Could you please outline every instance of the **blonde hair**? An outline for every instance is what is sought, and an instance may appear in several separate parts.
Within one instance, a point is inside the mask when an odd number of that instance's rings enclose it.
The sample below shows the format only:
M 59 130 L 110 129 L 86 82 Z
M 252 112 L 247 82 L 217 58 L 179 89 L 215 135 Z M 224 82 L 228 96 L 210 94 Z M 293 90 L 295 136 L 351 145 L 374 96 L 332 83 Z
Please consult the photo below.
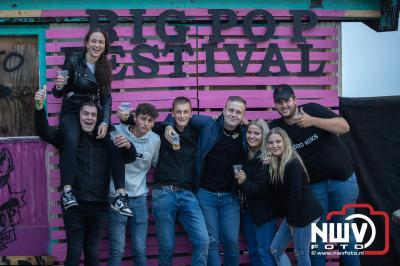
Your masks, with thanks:
M 275 127 L 268 134 L 267 138 L 269 139 L 270 136 L 275 134 L 279 135 L 282 139 L 283 143 L 283 152 L 280 157 L 275 156 L 271 153 L 271 161 L 269 171 L 271 178 L 271 183 L 275 185 L 279 183 L 283 183 L 284 176 L 286 164 L 292 160 L 297 159 L 300 163 L 307 177 L 307 181 L 309 181 L 308 173 L 304 164 L 299 154 L 293 149 L 291 140 L 287 134 L 286 131 L 279 127 Z
M 262 133 L 262 141 L 260 147 L 261 154 L 258 158 L 262 161 L 266 158 L 268 153 L 267 144 L 268 144 L 267 140 L 267 136 L 269 132 L 269 128 L 267 123 L 262 119 L 257 119 L 249 122 L 248 127 L 248 128 L 253 125 L 254 125 L 261 129 Z M 255 151 L 251 151 L 250 149 L 249 153 L 249 157 L 252 158 L 254 157 L 255 153 Z

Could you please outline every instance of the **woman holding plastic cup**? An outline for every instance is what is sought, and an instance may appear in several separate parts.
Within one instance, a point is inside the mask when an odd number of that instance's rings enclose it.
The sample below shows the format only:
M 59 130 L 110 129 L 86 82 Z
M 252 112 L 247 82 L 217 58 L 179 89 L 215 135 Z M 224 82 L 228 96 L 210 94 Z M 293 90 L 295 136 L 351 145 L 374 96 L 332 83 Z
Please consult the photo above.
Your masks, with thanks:
M 240 187 L 242 218 L 242 223 L 247 243 L 251 265 L 275 265 L 274 260 L 268 249 L 276 232 L 278 211 L 276 204 L 278 202 L 276 193 L 270 183 L 268 170 L 268 166 L 264 163 L 267 159 L 268 154 L 267 147 L 267 135 L 269 131 L 267 123 L 261 119 L 250 121 L 246 135 L 247 142 L 249 146 L 249 152 L 245 164 L 242 166 L 243 170 L 240 170 L 240 165 L 234 165 L 235 176 Z
M 91 101 L 97 105 L 100 117 L 96 120 L 101 123 L 98 127 L 96 139 L 101 139 L 106 136 L 111 120 L 111 84 L 112 78 L 111 65 L 106 56 L 109 50 L 109 41 L 106 32 L 99 29 L 93 29 L 88 32 L 85 37 L 85 49 L 83 53 L 75 54 L 66 60 L 61 71 L 57 72 L 56 83 L 51 93 L 56 97 L 63 97 L 61 114 L 60 119 L 60 127 L 64 136 L 64 148 L 60 155 L 60 164 L 62 195 L 63 209 L 67 209 L 78 204 L 73 193 L 73 185 L 76 172 L 76 153 L 80 135 L 80 130 L 79 113 L 82 103 Z M 118 192 L 124 193 L 125 180 L 114 180 Z

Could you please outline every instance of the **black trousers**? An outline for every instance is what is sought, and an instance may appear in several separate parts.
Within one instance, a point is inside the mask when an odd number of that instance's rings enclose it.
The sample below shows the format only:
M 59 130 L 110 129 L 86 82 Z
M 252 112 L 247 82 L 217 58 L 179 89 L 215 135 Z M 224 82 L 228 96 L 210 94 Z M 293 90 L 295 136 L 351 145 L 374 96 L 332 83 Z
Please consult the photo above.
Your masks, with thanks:
M 102 236 L 107 224 L 107 210 L 108 206 L 107 203 L 98 203 L 82 202 L 80 201 L 78 206 L 70 208 L 67 210 L 62 209 L 67 241 L 67 256 L 64 265 L 69 266 L 78 266 L 80 263 L 81 254 L 83 249 L 84 259 L 84 266 L 95 266 L 99 265 L 99 247 Z
M 76 157 L 78 144 L 79 142 L 81 128 L 79 118 L 79 113 L 71 112 L 72 113 L 62 114 L 60 122 L 60 128 L 62 132 L 63 136 L 63 151 L 60 156 L 60 167 L 61 185 L 62 189 L 65 185 L 73 186 L 74 177 L 76 173 L 77 163 Z

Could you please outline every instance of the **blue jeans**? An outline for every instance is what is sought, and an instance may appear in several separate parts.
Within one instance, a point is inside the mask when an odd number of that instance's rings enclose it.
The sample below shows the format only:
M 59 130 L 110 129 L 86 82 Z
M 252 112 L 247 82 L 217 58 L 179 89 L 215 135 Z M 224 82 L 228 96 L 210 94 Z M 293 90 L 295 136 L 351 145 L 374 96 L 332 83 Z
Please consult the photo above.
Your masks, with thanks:
M 148 224 L 148 218 L 147 195 L 136 197 L 129 197 L 129 206 L 135 216 L 129 217 L 120 214 L 112 208 L 109 208 L 109 249 L 110 253 L 108 261 L 108 266 L 120 265 L 125 249 L 125 241 L 126 229 L 127 225 L 130 232 L 133 259 L 136 266 L 146 266 L 146 240 Z
M 195 195 L 189 190 L 174 191 L 163 186 L 163 189 L 153 189 L 152 196 L 153 212 L 155 219 L 157 236 L 159 243 L 159 265 L 165 266 L 172 265 L 172 260 L 175 243 L 175 223 L 177 219 L 181 223 L 188 235 L 193 247 L 192 260 L 192 265 L 207 265 L 207 259 L 209 240 L 207 233 L 207 230 L 204 218 Z
M 240 215 L 240 206 L 238 198 L 230 193 L 211 192 L 200 188 L 197 194 L 197 197 L 205 219 L 210 240 L 208 259 L 208 266 L 220 266 L 221 264 L 219 248 L 220 244 L 220 236 L 224 247 L 224 265 L 235 266 L 239 265 L 239 237 Z
M 270 246 L 274 237 L 277 227 L 277 223 L 276 218 L 259 226 L 256 226 L 253 221 L 253 219 L 248 209 L 246 209 L 242 216 L 242 224 L 247 243 L 250 260 L 252 266 L 271 266 L 275 265 L 274 259 L 269 251 Z
M 310 266 L 311 264 L 309 253 L 310 252 L 311 232 L 311 223 L 304 227 L 290 227 L 287 223 L 285 218 L 282 222 L 274 238 L 270 247 L 270 250 L 278 266 L 284 266 L 291 265 L 289 258 L 285 259 L 286 255 L 285 250 L 292 239 L 294 243 L 294 251 L 297 261 L 297 266 Z
M 324 211 L 318 225 L 321 229 L 321 223 L 327 222 L 326 217 L 327 213 L 334 210 L 338 211 L 341 210 L 344 205 L 350 203 L 355 203 L 357 199 L 359 190 L 358 189 L 356 174 L 355 176 L 354 172 L 348 180 L 344 181 L 330 179 L 313 184 L 309 186 L 318 200 Z M 357 255 L 340 256 L 341 265 L 352 266 L 356 266 L 360 265 L 359 258 Z M 311 255 L 312 266 L 325 266 L 325 255 Z M 348 247 L 343 250 L 350 251 L 355 251 L 354 246 L 356 243 L 352 230 L 350 230 L 350 239 Z M 317 240 L 318 248 L 314 251 L 325 251 L 321 238 L 317 236 Z M 335 223 L 341 222 L 345 222 L 345 216 L 335 216 L 331 221 Z M 354 209 L 349 209 L 346 215 L 350 215 L 354 213 Z

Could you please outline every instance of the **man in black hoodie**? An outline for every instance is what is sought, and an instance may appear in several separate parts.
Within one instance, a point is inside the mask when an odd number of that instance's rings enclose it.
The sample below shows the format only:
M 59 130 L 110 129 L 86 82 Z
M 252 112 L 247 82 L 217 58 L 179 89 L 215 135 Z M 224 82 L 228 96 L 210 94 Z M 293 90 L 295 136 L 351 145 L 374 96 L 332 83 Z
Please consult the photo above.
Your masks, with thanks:
M 64 265 L 79 265 L 81 254 L 83 248 L 84 253 L 85 265 L 99 265 L 99 246 L 101 238 L 107 222 L 108 196 L 110 180 L 110 169 L 115 180 L 122 180 L 124 183 L 125 166 L 125 162 L 131 162 L 135 160 L 136 156 L 136 149 L 124 136 L 117 136 L 113 142 L 108 135 L 103 139 L 96 139 L 95 129 L 97 124 L 97 108 L 94 102 L 87 102 L 82 104 L 79 115 L 81 131 L 77 152 L 77 166 L 76 177 L 73 185 L 76 198 L 79 205 L 74 207 L 66 209 L 62 207 L 63 216 L 67 242 L 67 256 Z M 63 136 L 60 130 L 49 126 L 43 104 L 46 94 L 45 90 L 39 90 L 35 95 L 36 104 L 35 119 L 36 132 L 42 139 L 58 148 L 62 154 L 63 151 Z

